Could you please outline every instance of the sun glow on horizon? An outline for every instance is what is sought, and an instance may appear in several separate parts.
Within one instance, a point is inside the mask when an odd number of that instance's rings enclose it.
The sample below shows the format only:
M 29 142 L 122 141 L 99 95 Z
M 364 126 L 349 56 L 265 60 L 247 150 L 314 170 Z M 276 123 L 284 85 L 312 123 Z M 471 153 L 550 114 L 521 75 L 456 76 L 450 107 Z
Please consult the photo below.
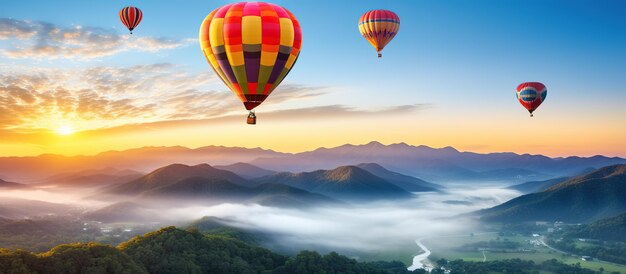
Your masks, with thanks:
M 66 125 L 65 125 L 56 129 L 56 133 L 59 135 L 70 135 L 74 133 L 75 133 L 75 129 L 70 126 Z

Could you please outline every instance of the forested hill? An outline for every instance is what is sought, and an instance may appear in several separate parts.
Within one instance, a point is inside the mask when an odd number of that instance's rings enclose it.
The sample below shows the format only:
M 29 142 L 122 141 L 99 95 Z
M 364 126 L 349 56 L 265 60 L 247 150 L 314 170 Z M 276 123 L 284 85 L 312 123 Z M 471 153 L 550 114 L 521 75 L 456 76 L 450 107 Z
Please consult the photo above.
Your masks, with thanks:
M 291 258 L 273 252 L 267 249 L 251 245 L 236 239 L 218 235 L 203 234 L 195 230 L 183 230 L 173 227 L 167 227 L 160 230 L 136 237 L 115 247 L 94 243 L 81 243 L 60 245 L 44 253 L 36 254 L 25 251 L 0 249 L 0 273 L 55 273 L 177 273 L 407 273 L 405 264 L 398 262 L 362 263 L 333 252 L 323 256 L 313 251 L 304 251 Z
M 83 274 L 102 273 L 142 274 L 147 273 L 269 273 L 277 274 L 298 273 L 413 273 L 426 274 L 426 270 L 418 269 L 413 272 L 408 272 L 404 264 L 396 261 L 360 262 L 334 252 L 324 255 L 311 251 L 303 251 L 292 257 L 285 256 L 226 235 L 242 235 L 223 230 L 228 228 L 221 226 L 204 226 L 213 220 L 200 220 L 205 225 L 187 230 L 169 227 L 134 238 L 115 247 L 96 243 L 80 243 L 59 245 L 44 253 L 37 254 L 21 250 L 0 249 L 0 274 L 14 274 L 31 273 L 46 274 L 69 273 Z M 539 273 L 553 274 L 562 273 L 595 274 L 600 273 L 574 265 L 569 265 L 553 260 L 538 263 L 516 259 L 482 262 L 468 262 L 460 260 L 448 261 L 441 258 L 431 273 L 488 273 L 493 274 L 516 273 L 524 274 Z M 198 232 L 202 228 L 217 229 L 221 231 L 216 234 Z
M 597 239 L 607 241 L 613 241 L 626 242 L 626 213 L 624 213 L 614 217 L 602 219 L 586 225 L 581 225 L 570 228 L 567 232 L 567 236 L 572 237 L 580 238 Z
M 543 191 L 520 196 L 497 206 L 477 212 L 483 220 L 503 222 L 546 221 L 561 221 L 573 223 L 586 223 L 614 216 L 626 212 L 626 165 L 614 165 L 601 168 L 589 173 L 566 180 L 550 187 Z

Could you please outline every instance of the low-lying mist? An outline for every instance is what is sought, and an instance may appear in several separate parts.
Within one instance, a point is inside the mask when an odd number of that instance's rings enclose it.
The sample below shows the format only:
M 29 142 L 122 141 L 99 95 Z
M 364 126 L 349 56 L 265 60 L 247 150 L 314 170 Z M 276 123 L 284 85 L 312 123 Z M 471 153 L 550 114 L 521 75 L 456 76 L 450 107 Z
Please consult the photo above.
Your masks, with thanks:
M 415 239 L 476 232 L 479 224 L 474 220 L 461 214 L 484 208 L 495 206 L 519 195 L 516 191 L 498 188 L 454 188 L 442 193 L 416 193 L 414 198 L 395 201 L 390 200 L 364 203 L 302 208 L 281 208 L 250 204 L 225 203 L 211 206 L 188 206 L 189 202 L 181 207 L 170 201 L 160 206 L 153 203 L 144 204 L 139 200 L 124 201 L 141 207 L 142 211 L 132 210 L 122 207 L 115 214 L 136 214 L 126 219 L 137 218 L 137 223 L 146 222 L 159 222 L 160 226 L 175 225 L 182 226 L 205 216 L 217 217 L 227 225 L 251 231 L 260 232 L 270 236 L 272 246 L 284 250 L 293 250 L 312 249 L 324 252 L 332 250 L 341 251 L 377 252 L 393 250 L 400 245 L 412 245 Z M 57 203 L 84 208 L 86 213 L 114 204 L 82 199 L 75 193 L 60 193 L 40 189 L 2 192 L 0 198 L 5 203 L 0 203 L 0 207 L 16 199 L 38 200 Z M 135 216 L 139 212 L 149 212 L 149 216 Z M 42 208 L 42 213 L 48 209 Z
M 461 217 L 460 214 L 496 205 L 518 196 L 517 192 L 505 189 L 492 188 L 488 189 L 475 189 L 455 190 L 444 193 L 423 193 L 410 200 L 396 201 L 385 201 L 356 204 L 339 207 L 318 207 L 306 209 L 272 208 L 258 205 L 224 204 L 207 207 L 189 207 L 169 209 L 164 213 L 190 220 L 206 216 L 213 216 L 225 219 L 227 224 L 236 227 L 267 232 L 273 235 L 279 245 L 315 249 L 320 247 L 330 249 L 352 249 L 364 251 L 378 251 L 382 249 L 391 249 L 400 244 L 405 244 L 419 238 L 472 232 L 478 224 L 469 217 Z

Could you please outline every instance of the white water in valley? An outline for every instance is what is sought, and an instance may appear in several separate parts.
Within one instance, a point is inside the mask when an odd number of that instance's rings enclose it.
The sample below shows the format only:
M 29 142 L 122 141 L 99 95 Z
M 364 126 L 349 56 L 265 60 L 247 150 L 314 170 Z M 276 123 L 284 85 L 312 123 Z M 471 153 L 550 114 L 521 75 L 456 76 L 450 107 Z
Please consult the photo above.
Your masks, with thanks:
M 417 269 L 425 269 L 425 270 L 430 272 L 433 268 L 434 267 L 430 261 L 428 261 L 428 257 L 430 256 L 431 252 L 426 246 L 421 243 L 422 239 L 419 239 L 414 242 L 423 250 L 423 252 L 415 256 L 414 256 L 413 260 L 412 265 L 407 268 L 409 271 L 413 271 Z

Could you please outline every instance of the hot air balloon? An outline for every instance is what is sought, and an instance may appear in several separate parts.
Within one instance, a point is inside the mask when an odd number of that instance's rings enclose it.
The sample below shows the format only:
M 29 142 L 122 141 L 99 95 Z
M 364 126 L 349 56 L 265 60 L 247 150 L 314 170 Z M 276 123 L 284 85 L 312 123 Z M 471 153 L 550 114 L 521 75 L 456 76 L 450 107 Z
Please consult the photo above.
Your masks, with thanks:
M 541 104 L 545 99 L 547 95 L 547 90 L 544 84 L 537 82 L 525 82 L 517 86 L 516 93 L 517 98 L 522 105 L 524 107 L 530 112 L 530 116 L 533 117 L 533 113 Z
M 125 7 L 120 10 L 119 15 L 120 19 L 125 26 L 129 29 L 130 33 L 131 35 L 133 30 L 133 29 L 137 27 L 137 25 L 141 22 L 142 18 L 142 11 L 138 8 L 130 6 L 126 7 Z
M 216 73 L 250 112 L 247 120 L 247 124 L 256 124 L 256 118 L 253 109 L 262 103 L 278 86 L 291 70 L 299 55 L 301 47 L 302 37 L 300 25 L 294 15 L 287 10 L 275 4 L 259 2 L 242 2 L 223 6 L 211 12 L 204 20 L 200 28 L 199 35 L 200 45 L 206 59 Z
M 359 31 L 368 42 L 376 49 L 379 59 L 382 55 L 381 50 L 393 39 L 399 30 L 400 22 L 399 17 L 394 12 L 387 10 L 373 10 L 365 13 L 361 16 L 358 23 Z

